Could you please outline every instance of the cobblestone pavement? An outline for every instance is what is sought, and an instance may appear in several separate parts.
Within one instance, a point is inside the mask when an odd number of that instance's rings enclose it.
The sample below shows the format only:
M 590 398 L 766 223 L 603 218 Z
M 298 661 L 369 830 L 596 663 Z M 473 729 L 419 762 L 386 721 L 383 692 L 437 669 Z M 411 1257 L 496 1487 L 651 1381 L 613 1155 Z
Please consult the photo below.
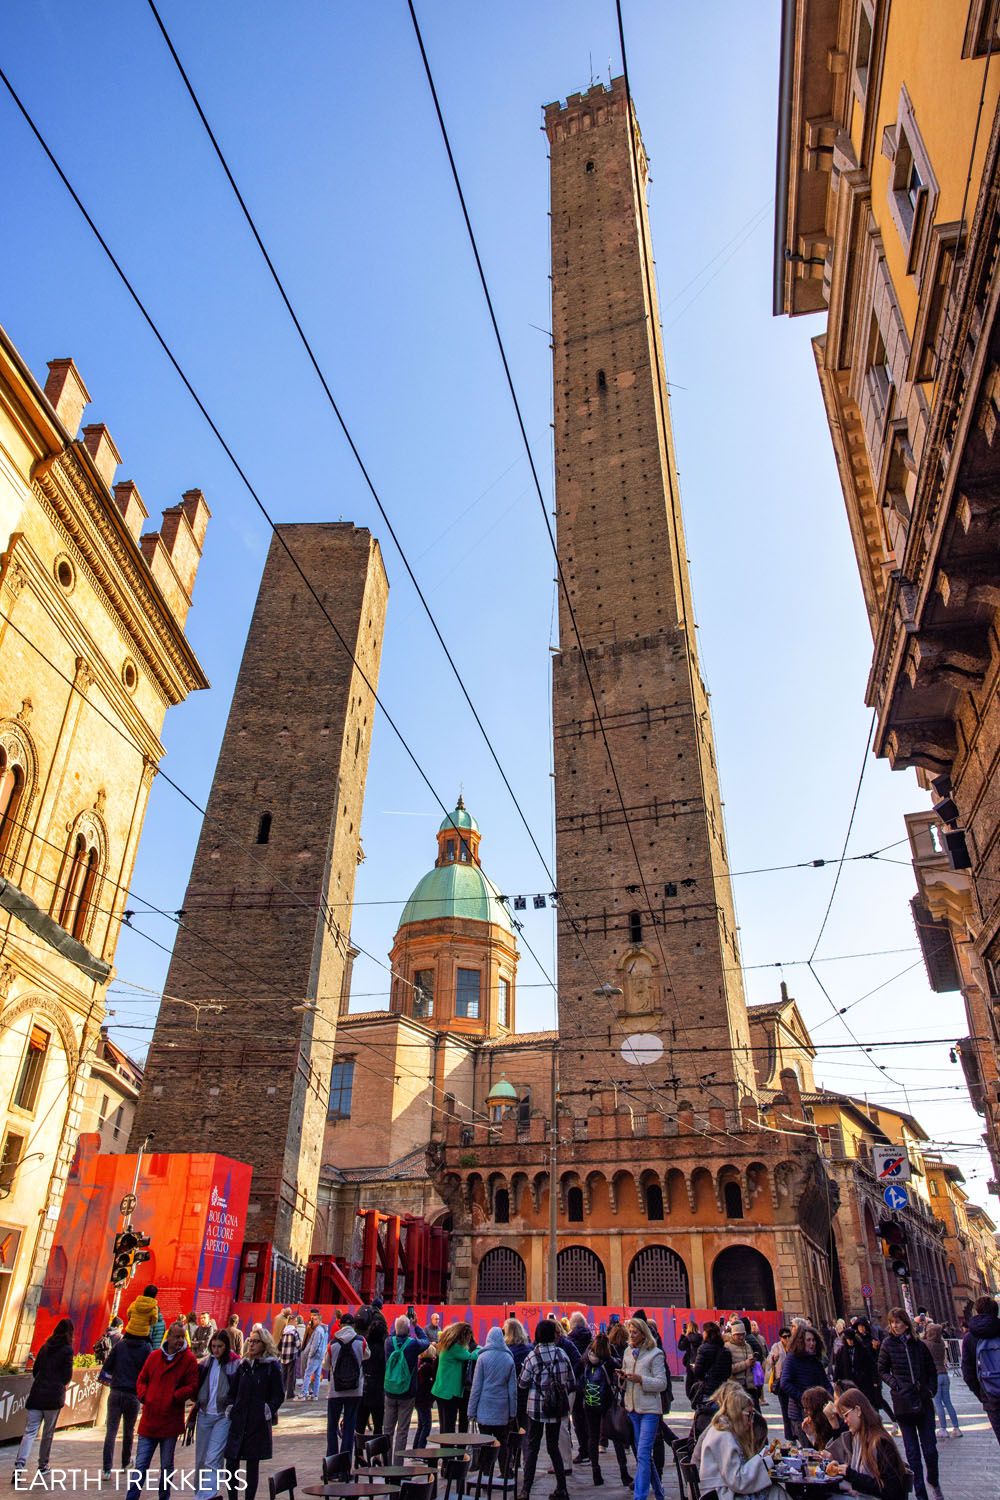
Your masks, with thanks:
M 941 1441 L 941 1484 L 946 1500 L 992 1500 L 1000 1495 L 1000 1447 L 980 1406 L 959 1377 L 952 1377 L 952 1395 L 965 1436 Z M 267 1500 L 267 1475 L 293 1464 L 301 1486 L 321 1482 L 320 1466 L 325 1446 L 325 1400 L 286 1404 L 274 1432 L 274 1458 L 262 1466 L 258 1500 Z M 123 1495 L 126 1487 L 120 1474 L 102 1482 L 100 1470 L 103 1430 L 71 1429 L 56 1434 L 52 1452 L 49 1489 Z M 623 1500 L 628 1491 L 620 1484 L 612 1451 L 602 1461 L 605 1482 L 600 1500 Z M 571 1500 L 599 1500 L 588 1468 L 577 1466 L 569 1482 Z M 0 1455 L 0 1500 L 15 1493 L 11 1477 L 16 1445 L 7 1445 Z M 543 1449 L 533 1493 L 533 1500 L 548 1500 L 552 1486 Z M 668 1418 L 674 1431 L 687 1431 L 691 1409 L 681 1399 Z M 764 1410 L 770 1431 L 781 1435 L 780 1414 L 773 1396 Z M 669 1457 L 664 1479 L 666 1495 L 674 1500 L 677 1495 L 677 1480 Z M 30 1463 L 17 1493 L 25 1493 L 31 1485 L 35 1470 Z M 177 1448 L 180 1465 L 193 1460 L 193 1448 Z M 41 1478 L 30 1492 L 38 1495 L 43 1491 Z

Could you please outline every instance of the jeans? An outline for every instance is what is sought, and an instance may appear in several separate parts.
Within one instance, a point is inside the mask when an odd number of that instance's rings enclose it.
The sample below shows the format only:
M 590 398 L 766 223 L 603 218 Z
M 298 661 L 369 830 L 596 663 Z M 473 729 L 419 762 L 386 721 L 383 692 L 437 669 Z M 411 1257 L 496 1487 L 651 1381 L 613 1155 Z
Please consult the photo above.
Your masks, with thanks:
M 225 1481 L 219 1471 L 226 1468 L 224 1453 L 230 1430 L 230 1419 L 222 1412 L 198 1411 L 195 1448 L 195 1469 L 197 1473 L 197 1497 L 206 1500 L 222 1492 Z
M 382 1435 L 384 1431 L 385 1405 L 384 1389 L 378 1387 L 373 1387 L 365 1391 L 361 1399 L 357 1417 L 357 1430 L 364 1433 L 370 1417 L 373 1435 Z
M 792 1425 L 789 1414 L 789 1400 L 788 1396 L 779 1386 L 777 1390 L 778 1399 L 781 1412 L 785 1440 L 791 1441 L 794 1436 Z
M 427 1406 L 417 1406 L 417 1423 L 415 1439 L 413 1446 L 418 1449 L 425 1447 L 431 1429 L 433 1418 L 433 1405 Z
M 982 1404 L 998 1441 L 1000 1443 L 1000 1400 L 986 1399 Z
M 323 1361 L 322 1355 L 310 1360 L 306 1363 L 303 1380 L 303 1396 L 318 1398 L 320 1393 L 321 1372 Z
M 529 1424 L 527 1452 L 525 1456 L 522 1483 L 523 1492 L 526 1496 L 530 1491 L 534 1478 L 538 1456 L 543 1436 L 556 1478 L 556 1492 L 562 1495 L 567 1493 L 566 1472 L 559 1444 L 560 1431 L 561 1425 L 560 1421 L 543 1422 L 530 1419 Z
M 928 1500 L 921 1457 L 921 1449 L 926 1467 L 927 1482 L 936 1486 L 939 1481 L 938 1455 L 935 1431 L 934 1406 L 929 1402 L 917 1416 L 901 1416 L 897 1411 L 896 1420 L 900 1426 L 907 1462 L 914 1475 L 914 1493 L 918 1500 Z
M 941 1432 L 943 1435 L 947 1430 L 946 1414 L 950 1415 L 955 1431 L 959 1430 L 959 1421 L 950 1394 L 950 1376 L 946 1371 L 938 1375 L 937 1387 L 934 1400 Z
M 145 1482 L 150 1464 L 158 1448 L 160 1467 L 159 1496 L 164 1500 L 168 1492 L 164 1477 L 166 1472 L 173 1469 L 177 1439 L 176 1435 L 165 1438 L 144 1437 L 140 1434 L 138 1438 L 135 1468 L 132 1472 L 133 1478 L 128 1490 L 126 1500 L 138 1500 L 139 1495 L 145 1491 Z M 138 1480 L 134 1477 L 137 1471 L 139 1475 Z
M 414 1395 L 398 1396 L 387 1393 L 385 1400 L 383 1432 L 389 1435 L 391 1441 L 392 1463 L 399 1464 L 402 1460 L 402 1454 L 405 1447 L 414 1405 Z
M 634 1484 L 634 1500 L 647 1500 L 651 1484 L 656 1500 L 663 1500 L 664 1491 L 660 1478 L 650 1460 L 660 1424 L 660 1412 L 633 1412 L 629 1413 L 633 1431 L 633 1441 L 636 1454 L 636 1470 Z
M 285 1396 L 286 1400 L 294 1399 L 296 1384 L 296 1359 L 289 1360 L 281 1365 Z
M 353 1454 L 353 1447 L 360 1397 L 329 1397 L 327 1404 L 327 1455 L 332 1456 L 339 1452 Z M 342 1415 L 343 1421 L 343 1439 L 338 1439 L 338 1425 Z
M 123 1426 L 121 1467 L 126 1470 L 131 1464 L 134 1431 L 140 1408 L 138 1395 L 111 1389 L 109 1395 L 102 1465 L 103 1472 L 108 1473 L 114 1468 L 114 1451 L 119 1425 Z
M 39 1427 L 43 1427 L 37 1467 L 42 1471 L 47 1470 L 54 1431 L 60 1412 L 60 1408 L 42 1411 L 33 1409 L 26 1410 L 26 1424 L 24 1433 L 19 1446 L 14 1465 L 15 1470 L 23 1469 L 30 1455 Z

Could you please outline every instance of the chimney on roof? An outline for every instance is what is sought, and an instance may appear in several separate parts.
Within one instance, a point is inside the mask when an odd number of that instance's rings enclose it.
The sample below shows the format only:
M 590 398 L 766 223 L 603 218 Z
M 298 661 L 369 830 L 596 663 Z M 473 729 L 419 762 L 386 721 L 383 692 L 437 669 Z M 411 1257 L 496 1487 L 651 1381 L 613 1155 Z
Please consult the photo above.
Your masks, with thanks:
M 176 619 L 183 626 L 190 606 L 196 574 L 202 553 L 202 547 L 211 513 L 200 490 L 190 490 L 183 495 L 181 504 L 163 510 L 160 531 L 143 535 L 140 540 L 141 548 L 155 580 L 163 592 Z
M 83 445 L 91 456 L 98 471 L 107 486 L 111 488 L 116 470 L 122 460 L 108 429 L 104 424 L 90 424 L 83 429 Z
M 43 391 L 59 420 L 69 433 L 71 438 L 75 438 L 79 430 L 82 414 L 91 399 L 88 391 L 72 358 L 62 358 L 48 362 L 49 374 Z
M 788 1102 L 787 1115 L 795 1119 L 805 1121 L 805 1113 L 802 1101 L 798 1077 L 794 1069 L 790 1068 L 781 1069 L 779 1077 L 782 1092 Z
M 783 979 L 780 983 L 780 993 L 782 1002 L 787 1002 L 789 998 L 787 984 Z
M 144 521 L 148 518 L 148 511 L 134 482 L 124 481 L 114 485 L 114 494 L 115 500 L 129 530 L 135 539 L 139 539 Z

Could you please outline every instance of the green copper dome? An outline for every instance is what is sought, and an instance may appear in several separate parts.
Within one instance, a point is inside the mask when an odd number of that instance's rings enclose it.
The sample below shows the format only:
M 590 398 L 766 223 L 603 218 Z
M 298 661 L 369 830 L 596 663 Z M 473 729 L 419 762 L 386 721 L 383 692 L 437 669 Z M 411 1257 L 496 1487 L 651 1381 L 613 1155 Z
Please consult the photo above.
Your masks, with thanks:
M 443 820 L 439 827 L 438 834 L 456 830 L 464 831 L 468 830 L 479 834 L 479 825 L 466 808 L 463 797 L 460 795 L 456 806 L 450 815 Z
M 432 869 L 419 881 L 402 912 L 400 927 L 413 922 L 462 919 L 494 923 L 512 933 L 511 919 L 499 897 L 497 889 L 478 865 L 471 863 L 449 863 Z
M 489 1105 L 504 1105 L 516 1102 L 518 1097 L 516 1089 L 510 1083 L 505 1074 L 501 1074 L 500 1078 L 491 1088 L 485 1102 Z

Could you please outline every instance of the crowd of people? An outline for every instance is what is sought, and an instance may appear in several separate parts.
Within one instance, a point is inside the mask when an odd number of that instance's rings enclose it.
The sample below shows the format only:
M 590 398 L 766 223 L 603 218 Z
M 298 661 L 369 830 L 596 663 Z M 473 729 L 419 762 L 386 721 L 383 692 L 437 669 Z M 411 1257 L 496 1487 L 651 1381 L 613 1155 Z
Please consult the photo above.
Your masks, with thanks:
M 514 1317 L 490 1329 L 481 1348 L 468 1321 L 418 1323 L 412 1307 L 389 1327 L 378 1299 L 327 1324 L 316 1307 L 305 1317 L 286 1307 L 268 1329 L 256 1322 L 245 1334 L 235 1314 L 219 1329 L 207 1312 L 164 1322 L 153 1285 L 129 1305 L 127 1320 L 115 1318 L 97 1346 L 101 1380 L 109 1389 L 102 1469 L 111 1478 L 119 1432 L 128 1500 L 138 1500 L 150 1468 L 194 1470 L 196 1500 L 236 1493 L 255 1500 L 261 1462 L 272 1457 L 272 1431 L 283 1403 L 316 1399 L 327 1381 L 325 1454 L 353 1453 L 357 1434 L 385 1435 L 391 1463 L 425 1446 L 435 1415 L 441 1433 L 476 1427 L 498 1439 L 498 1463 L 505 1476 L 520 1470 L 518 1500 L 530 1500 L 543 1444 L 556 1482 L 552 1500 L 568 1500 L 567 1477 L 575 1464 L 588 1467 L 595 1486 L 605 1484 L 602 1462 L 611 1449 L 622 1485 L 631 1486 L 636 1500 L 662 1500 L 666 1453 L 696 1466 L 702 1489 L 727 1500 L 743 1495 L 772 1500 L 784 1495 L 760 1407 L 776 1396 L 786 1439 L 820 1453 L 829 1475 L 845 1478 L 854 1493 L 892 1499 L 941 1500 L 937 1437 L 963 1435 L 951 1398 L 948 1353 L 940 1324 L 892 1308 L 884 1329 L 863 1316 L 821 1331 L 804 1318 L 793 1318 L 769 1348 L 753 1318 L 686 1323 L 676 1339 L 694 1417 L 686 1433 L 671 1430 L 672 1378 L 655 1321 L 642 1311 L 595 1331 L 582 1314 L 541 1317 L 531 1333 Z M 36 1354 L 25 1431 L 15 1462 L 15 1485 L 41 1433 L 37 1472 L 48 1472 L 52 1436 L 73 1372 L 73 1324 L 64 1318 Z M 962 1373 L 1000 1438 L 1000 1318 L 995 1300 L 983 1296 L 970 1311 L 961 1354 Z M 187 1464 L 177 1464 L 178 1442 L 195 1448 Z

